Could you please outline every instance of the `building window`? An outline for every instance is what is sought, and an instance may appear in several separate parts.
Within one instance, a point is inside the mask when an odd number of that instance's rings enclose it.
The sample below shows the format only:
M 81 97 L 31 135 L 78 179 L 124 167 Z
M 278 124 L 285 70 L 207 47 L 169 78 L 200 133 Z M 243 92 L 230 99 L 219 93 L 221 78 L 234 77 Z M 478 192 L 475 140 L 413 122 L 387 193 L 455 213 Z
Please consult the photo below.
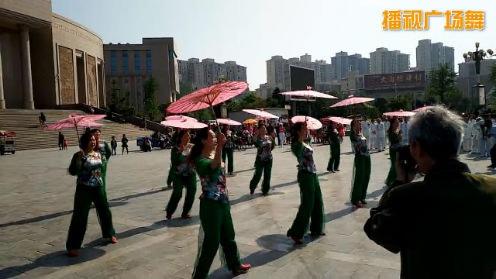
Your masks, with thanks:
M 147 50 L 146 53 L 146 70 L 147 74 L 151 74 L 152 70 L 152 57 L 151 50 Z
M 140 73 L 141 71 L 141 55 L 140 51 L 135 51 L 134 54 L 134 69 L 135 73 Z
M 128 53 L 127 51 L 123 51 L 122 54 L 122 70 L 125 75 L 129 73 L 129 62 Z
M 116 73 L 117 71 L 117 57 L 116 51 L 112 50 L 111 53 L 110 59 L 111 73 L 112 75 Z

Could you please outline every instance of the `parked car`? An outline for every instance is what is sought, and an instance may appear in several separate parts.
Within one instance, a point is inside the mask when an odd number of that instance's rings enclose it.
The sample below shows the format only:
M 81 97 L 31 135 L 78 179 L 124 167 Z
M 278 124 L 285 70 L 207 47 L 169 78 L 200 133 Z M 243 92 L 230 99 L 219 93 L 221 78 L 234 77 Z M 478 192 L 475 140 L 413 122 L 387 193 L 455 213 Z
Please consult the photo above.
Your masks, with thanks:
M 12 131 L 0 131 L 0 155 L 4 155 L 5 153 L 9 152 L 14 155 L 16 151 L 15 147 L 15 143 L 16 133 Z

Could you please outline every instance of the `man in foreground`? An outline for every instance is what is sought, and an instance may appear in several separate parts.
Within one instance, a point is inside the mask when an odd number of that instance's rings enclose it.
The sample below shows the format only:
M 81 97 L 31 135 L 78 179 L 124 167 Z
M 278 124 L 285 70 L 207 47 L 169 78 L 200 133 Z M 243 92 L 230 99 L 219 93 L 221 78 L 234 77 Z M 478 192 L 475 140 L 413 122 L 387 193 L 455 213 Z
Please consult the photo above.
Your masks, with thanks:
M 401 278 L 494 278 L 496 267 L 496 184 L 496 178 L 485 175 L 471 174 L 467 166 L 456 159 L 461 142 L 463 131 L 461 118 L 443 107 L 434 107 L 416 115 L 412 120 L 409 132 L 410 153 L 417 164 L 417 170 L 425 175 L 424 181 L 409 183 L 413 176 L 406 175 L 398 160 L 398 179 L 403 180 L 406 184 L 393 188 L 384 194 L 378 207 L 371 210 L 371 215 L 364 228 L 369 238 L 393 253 L 401 252 Z

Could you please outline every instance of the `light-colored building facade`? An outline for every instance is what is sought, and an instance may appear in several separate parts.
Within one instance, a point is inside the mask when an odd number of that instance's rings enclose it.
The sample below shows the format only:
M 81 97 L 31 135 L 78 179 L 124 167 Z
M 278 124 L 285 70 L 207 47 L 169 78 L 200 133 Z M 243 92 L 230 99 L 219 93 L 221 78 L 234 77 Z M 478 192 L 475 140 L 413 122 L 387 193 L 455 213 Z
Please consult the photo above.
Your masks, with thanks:
M 103 54 L 103 41 L 99 36 L 85 27 L 62 16 L 52 13 L 51 0 L 32 1 L 26 0 L 6 0 L 0 2 L 0 108 L 24 108 L 28 109 L 41 108 L 54 108 L 68 105 L 85 104 L 103 108 L 106 104 L 104 93 L 105 85 L 103 67 L 104 63 Z
M 397 50 L 390 51 L 386 48 L 377 48 L 375 51 L 370 53 L 370 74 L 381 74 L 396 73 L 401 72 L 408 71 L 410 67 L 409 54 L 404 54 Z
M 206 58 L 200 61 L 198 58 L 191 58 L 187 60 L 178 60 L 179 70 L 179 76 L 180 82 L 191 87 L 194 90 L 209 86 L 221 80 L 238 81 L 247 81 L 247 71 L 246 67 L 239 65 L 234 61 L 227 61 L 224 63 L 217 63 L 213 58 Z
M 145 98 L 144 88 L 145 84 L 152 76 L 158 84 L 157 92 L 155 92 L 156 101 L 159 105 L 174 102 L 179 91 L 179 81 L 178 66 L 176 50 L 173 38 L 142 38 L 142 44 L 105 44 L 103 48 L 106 61 L 105 70 L 107 81 L 107 99 L 110 100 L 112 92 L 116 90 L 121 94 L 128 94 L 130 104 L 134 107 L 136 112 L 144 112 L 144 96 Z
M 416 61 L 417 63 L 416 68 L 420 70 L 426 71 L 428 73 L 433 70 L 437 69 L 440 65 L 447 64 L 450 69 L 454 71 L 454 47 L 445 46 L 441 43 L 432 43 L 431 40 L 426 39 L 424 40 L 420 40 L 416 49 Z

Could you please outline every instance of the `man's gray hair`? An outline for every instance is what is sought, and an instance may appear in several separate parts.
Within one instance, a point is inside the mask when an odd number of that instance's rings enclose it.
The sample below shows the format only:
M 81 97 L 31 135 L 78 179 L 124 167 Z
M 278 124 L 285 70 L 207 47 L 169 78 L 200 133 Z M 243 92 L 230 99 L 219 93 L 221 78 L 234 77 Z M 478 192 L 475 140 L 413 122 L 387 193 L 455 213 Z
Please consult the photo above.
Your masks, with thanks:
M 434 106 L 417 113 L 410 122 L 409 135 L 409 143 L 417 142 L 420 146 L 433 160 L 440 161 L 456 157 L 459 151 L 462 139 L 464 122 L 460 116 L 442 106 Z

